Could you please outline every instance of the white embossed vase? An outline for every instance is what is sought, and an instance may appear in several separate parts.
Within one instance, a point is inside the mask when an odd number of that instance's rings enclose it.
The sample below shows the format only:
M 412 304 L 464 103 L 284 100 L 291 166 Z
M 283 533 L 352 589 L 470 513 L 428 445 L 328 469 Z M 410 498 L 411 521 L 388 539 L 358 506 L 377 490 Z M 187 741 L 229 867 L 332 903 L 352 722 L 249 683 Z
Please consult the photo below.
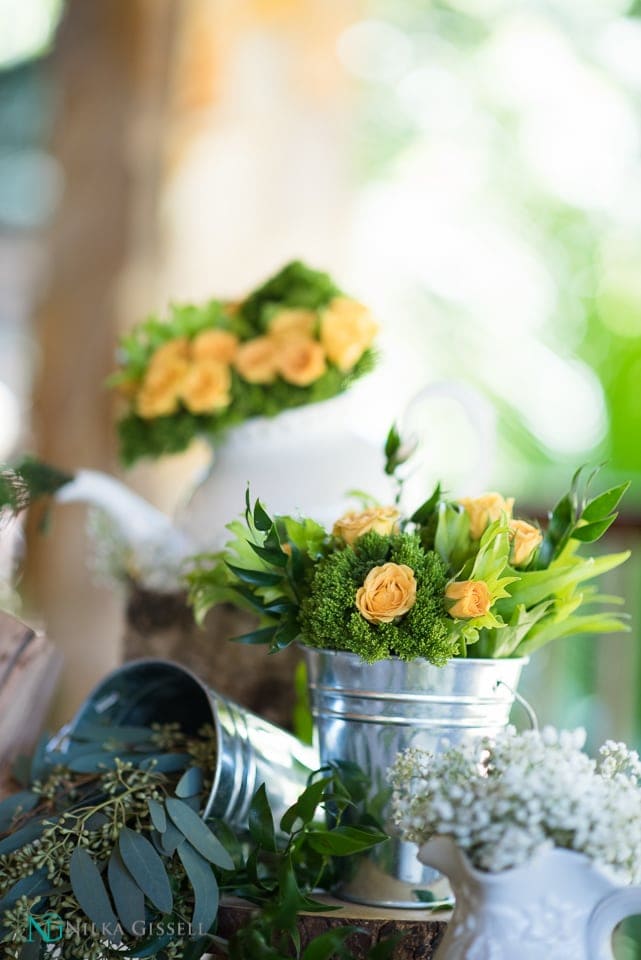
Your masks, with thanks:
M 558 848 L 543 851 L 523 866 L 496 873 L 489 873 L 473 868 L 464 854 L 449 837 L 436 836 L 419 848 L 419 861 L 445 873 L 450 880 L 456 899 L 454 912 L 435 960 L 613 960 L 611 941 L 615 926 L 627 917 L 641 912 L 641 887 L 618 883 L 607 870 L 580 853 Z

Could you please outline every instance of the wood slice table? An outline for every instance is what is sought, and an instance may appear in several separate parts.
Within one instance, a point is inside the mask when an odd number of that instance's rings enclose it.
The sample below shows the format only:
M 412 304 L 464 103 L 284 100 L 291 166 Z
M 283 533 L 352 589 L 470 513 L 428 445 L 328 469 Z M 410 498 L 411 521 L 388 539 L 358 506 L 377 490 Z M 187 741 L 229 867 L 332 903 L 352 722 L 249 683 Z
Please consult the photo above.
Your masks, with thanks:
M 356 958 L 366 957 L 369 950 L 379 942 L 398 934 L 404 935 L 394 949 L 393 960 L 431 960 L 445 932 L 447 922 L 451 915 L 449 911 L 442 912 L 425 910 L 389 910 L 349 903 L 323 894 L 315 898 L 327 903 L 328 907 L 340 906 L 341 910 L 330 910 L 326 913 L 301 914 L 298 923 L 302 950 L 316 937 L 332 929 L 349 925 L 357 926 L 363 930 L 346 941 Z M 247 924 L 255 907 L 245 901 L 234 898 L 224 898 L 221 904 L 218 921 L 218 935 L 226 939 Z M 224 953 L 213 952 L 207 956 L 222 958 Z

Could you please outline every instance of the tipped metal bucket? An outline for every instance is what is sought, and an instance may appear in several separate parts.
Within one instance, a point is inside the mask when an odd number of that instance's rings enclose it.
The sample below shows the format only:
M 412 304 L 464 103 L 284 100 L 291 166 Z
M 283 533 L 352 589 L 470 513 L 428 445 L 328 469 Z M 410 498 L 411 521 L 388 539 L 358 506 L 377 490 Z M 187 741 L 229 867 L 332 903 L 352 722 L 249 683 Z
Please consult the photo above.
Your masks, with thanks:
M 367 665 L 358 656 L 344 652 L 303 648 L 307 664 L 311 703 L 317 731 L 321 763 L 339 759 L 357 764 L 366 774 L 370 782 L 367 806 L 390 834 L 394 829 L 389 819 L 389 786 L 386 773 L 399 752 L 413 746 L 435 753 L 478 736 L 493 735 L 507 725 L 520 674 L 527 659 L 484 660 L 454 659 L 442 668 L 420 659 L 407 662 L 394 658 Z M 345 858 L 345 873 L 336 892 L 345 899 L 375 906 L 421 908 L 444 899 L 450 891 L 441 875 L 417 861 L 418 846 L 393 838 L 366 854 L 355 858 Z
M 211 759 L 215 766 L 213 782 L 203 815 L 221 819 L 236 829 L 246 828 L 249 806 L 254 793 L 263 782 L 274 813 L 275 824 L 304 789 L 308 776 L 320 766 L 317 750 L 303 744 L 292 735 L 223 697 L 207 687 L 192 673 L 180 665 L 165 660 L 145 659 L 126 664 L 109 674 L 90 694 L 70 724 L 62 729 L 51 745 L 64 749 L 64 739 L 82 723 L 108 720 L 111 725 L 143 725 L 176 722 L 188 733 L 195 734 L 205 724 L 211 724 L 216 732 L 216 756 Z

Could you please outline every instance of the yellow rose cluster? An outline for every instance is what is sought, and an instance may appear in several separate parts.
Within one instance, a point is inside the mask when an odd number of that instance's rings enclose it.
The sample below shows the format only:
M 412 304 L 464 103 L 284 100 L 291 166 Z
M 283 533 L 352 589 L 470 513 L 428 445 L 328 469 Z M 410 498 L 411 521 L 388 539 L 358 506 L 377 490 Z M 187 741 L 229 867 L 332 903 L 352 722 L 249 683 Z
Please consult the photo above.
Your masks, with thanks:
M 542 533 L 538 528 L 525 521 L 512 518 L 514 498 L 505 498 L 494 491 L 475 498 L 463 498 L 459 501 L 466 511 L 470 521 L 470 535 L 473 540 L 479 540 L 490 523 L 496 521 L 503 515 L 507 517 L 510 539 L 510 562 L 515 568 L 527 564 L 542 541 Z M 482 580 L 452 581 L 446 588 L 446 598 L 452 602 L 448 611 L 451 617 L 457 619 L 471 619 L 483 616 L 488 613 L 492 605 L 492 598 L 487 584 Z
M 408 612 L 416 601 L 416 581 L 413 571 L 405 565 L 390 562 L 373 568 L 357 592 L 355 604 L 362 616 L 371 623 L 388 623 Z M 542 540 L 541 530 L 525 521 L 512 519 L 514 498 L 505 499 L 499 493 L 488 493 L 476 498 L 464 498 L 459 501 L 469 515 L 471 540 L 479 540 L 489 524 L 505 515 L 508 521 L 510 540 L 510 563 L 516 567 L 527 564 Z M 355 542 L 366 533 L 373 531 L 383 536 L 398 533 L 400 514 L 396 507 L 384 506 L 346 514 L 334 523 L 333 534 L 349 546 L 354 546 Z M 448 612 L 453 619 L 473 619 L 485 616 L 490 610 L 493 601 L 488 584 L 481 580 L 450 581 L 445 590 L 445 598 L 449 601 Z
M 324 375 L 329 361 L 344 373 L 349 372 L 371 345 L 378 330 L 369 310 L 355 300 L 342 296 L 333 298 L 323 310 L 281 309 L 271 319 L 266 334 L 241 342 L 233 333 L 220 329 L 206 330 L 191 340 L 185 337 L 173 338 L 154 352 L 134 400 L 137 413 L 146 420 L 175 413 L 182 403 L 193 414 L 213 413 L 226 408 L 231 403 L 232 368 L 248 383 L 262 385 L 272 384 L 278 377 L 295 387 L 308 387 Z
M 231 399 L 231 375 L 230 366 L 238 352 L 238 338 L 228 331 L 212 329 L 204 331 L 191 340 L 181 337 L 170 340 L 154 352 L 135 400 L 135 404 L 138 414 L 146 419 L 174 414 L 181 403 L 193 413 L 208 413 L 227 408 Z

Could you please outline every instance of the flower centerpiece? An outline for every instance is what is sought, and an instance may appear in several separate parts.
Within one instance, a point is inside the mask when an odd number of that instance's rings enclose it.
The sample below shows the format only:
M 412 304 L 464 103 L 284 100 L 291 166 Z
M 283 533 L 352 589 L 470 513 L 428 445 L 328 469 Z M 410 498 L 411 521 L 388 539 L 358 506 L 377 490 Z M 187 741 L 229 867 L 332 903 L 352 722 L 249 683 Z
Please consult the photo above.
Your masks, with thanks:
M 454 500 L 443 496 L 439 485 L 430 498 L 409 516 L 402 516 L 396 505 L 371 505 L 338 518 L 329 532 L 311 519 L 269 515 L 260 502 L 251 507 L 248 495 L 244 520 L 228 525 L 235 537 L 221 553 L 200 557 L 191 577 L 191 600 L 200 619 L 218 602 L 229 601 L 259 613 L 262 627 L 240 640 L 269 643 L 274 652 L 297 639 L 310 647 L 354 653 L 367 663 L 393 657 L 408 661 L 420 657 L 440 667 L 454 657 L 509 658 L 526 656 L 551 641 L 586 632 L 601 633 L 627 630 L 626 618 L 617 612 L 598 610 L 613 601 L 585 583 L 618 566 L 628 558 L 629 552 L 583 557 L 579 552 L 580 545 L 596 541 L 614 521 L 616 508 L 628 485 L 623 484 L 589 499 L 583 470 L 578 470 L 569 491 L 555 507 L 545 528 L 514 515 L 514 500 L 494 493 Z
M 603 950 L 589 955 L 605 957 L 615 923 L 640 909 L 641 888 L 623 893 L 620 888 L 641 881 L 641 764 L 638 754 L 611 740 L 602 746 L 596 761 L 584 753 L 585 731 L 560 732 L 551 727 L 517 734 L 513 728 L 436 754 L 410 749 L 399 756 L 391 769 L 393 818 L 402 836 L 420 845 L 420 859 L 444 870 L 451 879 L 456 896 L 456 910 L 438 956 L 452 960 L 463 960 L 491 940 L 498 956 L 517 956 L 525 958 L 587 957 L 586 943 Z
M 367 308 L 344 294 L 327 274 L 311 269 L 300 262 L 292 262 L 239 303 L 213 300 L 203 305 L 173 306 L 166 322 L 151 316 L 120 341 L 119 369 L 110 381 L 126 399 L 127 411 L 118 424 L 121 458 L 128 466 L 141 457 L 155 457 L 184 450 L 196 436 L 219 437 L 229 428 L 257 416 L 273 416 L 285 410 L 328 399 L 344 391 L 350 383 L 372 369 L 375 359 L 372 345 L 378 328 Z
M 402 514 L 397 504 L 370 504 L 337 518 L 330 531 L 308 518 L 270 515 L 259 501 L 252 505 L 247 495 L 245 517 L 228 525 L 234 537 L 221 553 L 198 558 L 191 576 L 191 600 L 199 619 L 216 603 L 230 602 L 259 614 L 259 627 L 238 639 L 248 643 L 269 643 L 272 653 L 296 641 L 302 642 L 322 762 L 340 760 L 358 764 L 366 773 L 369 785 L 368 805 L 383 821 L 390 815 L 386 772 L 398 752 L 412 745 L 438 752 L 447 738 L 452 744 L 481 732 L 489 734 L 506 726 L 520 672 L 529 654 L 546 644 L 579 633 L 627 630 L 625 616 L 608 608 L 612 598 L 603 596 L 588 582 L 624 562 L 628 553 L 581 556 L 580 545 L 597 540 L 613 522 L 625 484 L 594 497 L 588 496 L 590 478 L 580 469 L 544 527 L 515 514 L 514 500 L 495 493 L 457 500 L 444 495 L 439 487 L 412 514 Z M 421 907 L 435 876 L 410 871 L 416 852 L 376 850 L 346 878 L 339 891 L 345 897 L 370 904 Z M 394 473 L 401 460 L 400 438 L 391 430 L 387 445 L 388 471 Z

